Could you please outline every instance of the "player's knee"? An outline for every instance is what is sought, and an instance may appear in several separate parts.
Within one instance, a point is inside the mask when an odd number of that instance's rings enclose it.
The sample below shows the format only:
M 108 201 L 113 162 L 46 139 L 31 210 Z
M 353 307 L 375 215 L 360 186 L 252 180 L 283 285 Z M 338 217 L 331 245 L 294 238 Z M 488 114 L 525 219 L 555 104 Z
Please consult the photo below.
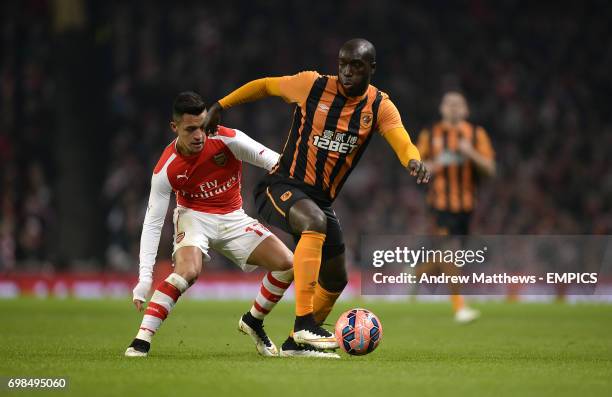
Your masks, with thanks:
M 266 265 L 262 265 L 268 270 L 273 271 L 285 271 L 289 270 L 293 268 L 293 254 L 287 249 L 287 253 L 283 255 L 278 255 L 272 260 L 267 261 Z
M 294 258 L 293 253 L 288 249 L 287 248 L 285 255 L 283 255 L 281 260 L 280 261 L 280 266 L 279 270 L 285 271 L 289 270 L 293 268 L 293 264 Z
M 286 271 L 292 269 L 293 265 L 293 261 L 292 257 L 293 256 L 284 258 L 279 262 L 277 271 L 278 270 L 281 271 Z
M 175 272 L 178 274 L 186 280 L 190 285 L 194 283 L 198 278 L 200 274 L 200 271 L 194 266 L 184 266 L 182 270 Z

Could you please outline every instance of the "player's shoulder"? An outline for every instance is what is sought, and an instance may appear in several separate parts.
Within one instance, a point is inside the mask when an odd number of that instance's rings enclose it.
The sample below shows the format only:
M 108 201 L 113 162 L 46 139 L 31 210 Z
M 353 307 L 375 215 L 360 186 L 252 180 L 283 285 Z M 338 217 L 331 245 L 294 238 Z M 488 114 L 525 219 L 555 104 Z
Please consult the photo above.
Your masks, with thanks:
M 169 144 L 168 144 L 162 153 L 154 169 L 154 174 L 158 174 L 163 168 L 171 159 L 172 158 L 176 157 L 175 149 L 174 144 L 175 146 L 176 139 L 175 139 Z
M 389 100 L 389 96 L 386 92 L 381 90 L 375 86 L 371 84 L 369 84 L 367 94 L 373 98 L 376 99 L 380 98 L 380 100 Z
M 368 89 L 368 95 L 371 99 L 373 107 L 378 110 L 379 115 L 383 114 L 394 115 L 399 113 L 395 105 L 391 100 L 388 94 L 385 92 L 372 85 L 370 85 Z
M 237 133 L 237 130 L 235 129 L 223 126 L 219 126 L 218 129 L 218 135 L 216 136 L 228 138 L 232 138 L 236 137 Z
M 307 70 L 305 71 L 301 71 L 296 74 L 296 76 L 299 76 L 303 78 L 308 79 L 314 80 L 322 76 L 319 72 L 312 70 Z
M 210 141 L 217 145 L 224 145 L 226 146 L 239 141 L 243 138 L 245 134 L 241 131 L 237 129 L 223 126 L 219 126 L 216 135 L 209 137 Z
M 239 146 L 240 142 L 244 140 L 245 134 L 240 130 L 223 126 L 219 126 L 216 135 L 209 137 L 209 144 L 206 145 L 206 150 L 211 151 L 215 151 L 224 148 L 229 148 L 232 153 L 235 147 Z

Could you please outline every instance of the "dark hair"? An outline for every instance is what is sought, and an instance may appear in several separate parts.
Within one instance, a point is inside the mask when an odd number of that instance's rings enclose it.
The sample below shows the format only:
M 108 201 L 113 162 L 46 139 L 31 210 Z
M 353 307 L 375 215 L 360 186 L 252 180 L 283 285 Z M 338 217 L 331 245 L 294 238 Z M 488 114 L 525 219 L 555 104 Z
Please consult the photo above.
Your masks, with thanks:
M 205 104 L 201 96 L 195 92 L 189 91 L 179 93 L 174 101 L 173 106 L 173 118 L 176 120 L 180 119 L 183 114 L 199 115 L 203 112 L 205 108 Z

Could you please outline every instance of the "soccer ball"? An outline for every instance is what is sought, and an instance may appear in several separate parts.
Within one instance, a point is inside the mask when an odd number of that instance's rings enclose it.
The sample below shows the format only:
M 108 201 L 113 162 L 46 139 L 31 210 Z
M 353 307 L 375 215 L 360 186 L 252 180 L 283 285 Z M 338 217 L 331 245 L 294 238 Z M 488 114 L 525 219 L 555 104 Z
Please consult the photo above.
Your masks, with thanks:
M 335 328 L 335 337 L 340 347 L 349 354 L 354 355 L 364 355 L 373 351 L 379 345 L 383 335 L 382 323 L 374 313 L 362 308 L 356 308 L 345 312 L 340 317 L 336 323 Z

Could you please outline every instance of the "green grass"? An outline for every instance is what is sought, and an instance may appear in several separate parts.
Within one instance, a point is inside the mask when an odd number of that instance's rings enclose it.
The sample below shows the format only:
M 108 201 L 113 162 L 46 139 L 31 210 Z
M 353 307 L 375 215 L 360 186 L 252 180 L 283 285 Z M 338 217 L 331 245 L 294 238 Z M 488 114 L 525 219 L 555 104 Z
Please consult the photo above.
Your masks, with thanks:
M 612 395 L 612 305 L 517 304 L 490 303 L 477 305 L 484 317 L 475 324 L 460 326 L 452 322 L 448 304 L 426 303 L 340 302 L 330 318 L 353 306 L 366 306 L 380 316 L 384 329 L 383 342 L 377 351 L 365 357 L 343 356 L 341 360 L 260 358 L 248 338 L 236 332 L 237 316 L 249 307 L 249 302 L 180 302 L 155 338 L 150 357 L 143 359 L 126 359 L 122 355 L 135 333 L 141 317 L 127 301 L 0 300 L 0 376 L 69 376 L 69 392 L 10 392 L 0 389 L 0 395 L 77 395 L 81 396 L 116 395 L 217 396 L 221 395 L 270 396 L 306 395 L 311 396 L 456 396 L 469 395 L 522 396 L 527 395 L 580 396 Z M 284 302 L 267 319 L 267 330 L 274 341 L 281 344 L 290 325 L 292 304 Z

